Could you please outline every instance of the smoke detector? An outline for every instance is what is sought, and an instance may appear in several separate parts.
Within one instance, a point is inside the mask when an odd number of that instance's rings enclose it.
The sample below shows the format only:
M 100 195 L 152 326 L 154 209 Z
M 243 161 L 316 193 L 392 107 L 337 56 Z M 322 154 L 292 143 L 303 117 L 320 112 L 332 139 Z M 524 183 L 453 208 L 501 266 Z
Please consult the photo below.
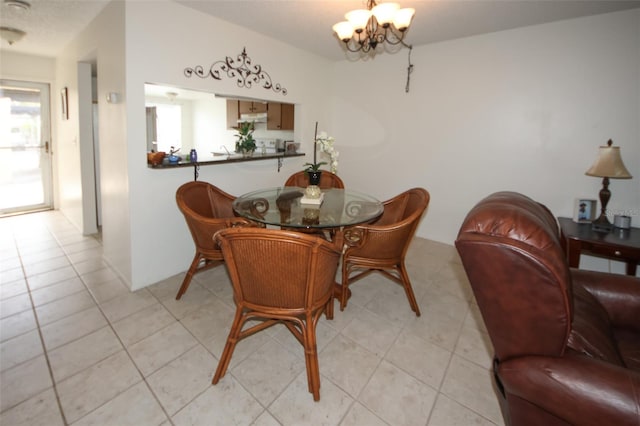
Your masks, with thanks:
M 26 11 L 30 9 L 31 5 L 27 1 L 19 0 L 4 0 L 4 5 L 13 8 L 17 10 Z

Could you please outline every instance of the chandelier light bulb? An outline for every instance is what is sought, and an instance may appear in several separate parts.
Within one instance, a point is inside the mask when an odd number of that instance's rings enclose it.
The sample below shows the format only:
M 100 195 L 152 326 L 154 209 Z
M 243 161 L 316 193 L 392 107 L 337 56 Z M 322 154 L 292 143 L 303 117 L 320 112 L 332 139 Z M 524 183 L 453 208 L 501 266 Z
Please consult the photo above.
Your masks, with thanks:
M 405 8 L 397 11 L 394 16 L 393 23 L 396 28 L 401 31 L 405 31 L 408 28 L 415 13 L 415 8 Z
M 393 22 L 396 13 L 400 7 L 399 4 L 390 2 L 388 3 L 382 3 L 375 6 L 371 11 L 375 17 L 378 23 L 383 26 L 387 26 Z
M 343 41 L 348 41 L 352 36 L 354 32 L 354 29 L 351 23 L 346 21 L 342 21 L 332 26 L 333 31 L 337 34 L 339 39 Z
M 355 31 L 359 32 L 365 29 L 368 22 L 371 16 L 371 11 L 363 9 L 358 9 L 352 11 L 345 14 L 345 17 L 352 26 Z

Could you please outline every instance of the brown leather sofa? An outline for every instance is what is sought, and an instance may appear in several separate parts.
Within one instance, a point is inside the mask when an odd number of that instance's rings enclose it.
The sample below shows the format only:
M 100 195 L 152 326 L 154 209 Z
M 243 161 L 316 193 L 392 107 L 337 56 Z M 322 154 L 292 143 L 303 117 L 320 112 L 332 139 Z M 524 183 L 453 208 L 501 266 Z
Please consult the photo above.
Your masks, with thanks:
M 559 229 L 554 217 L 546 207 L 521 194 L 510 192 L 500 192 L 491 195 L 479 202 L 466 216 L 455 243 L 491 339 L 494 351 L 494 377 L 505 423 L 513 425 L 640 425 L 640 278 L 569 268 L 563 251 Z

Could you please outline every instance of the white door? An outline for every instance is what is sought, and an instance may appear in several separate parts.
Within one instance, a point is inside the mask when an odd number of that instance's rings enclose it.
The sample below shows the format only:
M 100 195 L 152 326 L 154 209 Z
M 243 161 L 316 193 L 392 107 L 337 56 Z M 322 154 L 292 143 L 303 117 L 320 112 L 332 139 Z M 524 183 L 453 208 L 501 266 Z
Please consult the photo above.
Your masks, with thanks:
M 0 80 L 0 216 L 4 215 L 52 208 L 50 113 L 50 93 L 49 84 L 7 80 Z

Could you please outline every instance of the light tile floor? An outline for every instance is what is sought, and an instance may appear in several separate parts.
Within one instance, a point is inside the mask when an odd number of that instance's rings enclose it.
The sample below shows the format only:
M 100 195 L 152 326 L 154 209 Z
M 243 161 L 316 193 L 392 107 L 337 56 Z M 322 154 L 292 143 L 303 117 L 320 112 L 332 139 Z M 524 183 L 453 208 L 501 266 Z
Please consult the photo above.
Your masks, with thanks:
M 94 237 L 84 237 L 58 212 L 45 212 L 0 219 L 0 424 L 5 425 L 317 425 L 503 425 L 503 421 L 490 379 L 491 346 L 456 252 L 452 246 L 417 238 L 412 243 L 407 263 L 422 314 L 420 318 L 412 314 L 402 288 L 376 274 L 352 285 L 353 295 L 343 313 L 336 307 L 334 321 L 322 319 L 317 328 L 321 379 L 321 400 L 316 403 L 308 392 L 302 348 L 284 327 L 268 329 L 239 343 L 226 376 L 214 387 L 210 382 L 226 339 L 234 311 L 231 288 L 224 266 L 196 275 L 188 292 L 179 302 L 174 299 L 183 273 L 132 294 L 101 258 L 101 243 Z

